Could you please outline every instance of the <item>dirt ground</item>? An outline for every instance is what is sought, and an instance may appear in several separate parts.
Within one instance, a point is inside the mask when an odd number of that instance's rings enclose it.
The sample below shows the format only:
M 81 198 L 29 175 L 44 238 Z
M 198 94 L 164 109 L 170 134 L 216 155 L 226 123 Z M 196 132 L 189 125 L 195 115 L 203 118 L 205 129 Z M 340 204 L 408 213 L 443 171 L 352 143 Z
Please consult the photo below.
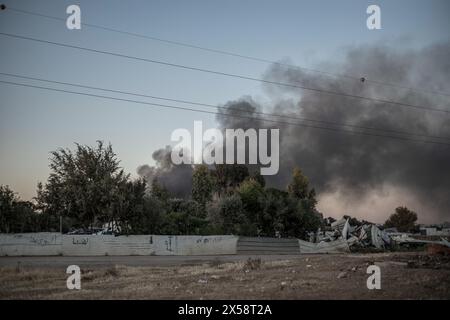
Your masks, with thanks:
M 68 276 L 63 268 L 4 267 L 0 268 L 0 299 L 450 299 L 450 256 L 429 256 L 424 253 L 410 252 L 407 253 L 379 253 L 299 256 L 295 259 L 272 261 L 261 261 L 257 258 L 235 262 L 220 263 L 215 261 L 198 265 L 187 265 L 168 267 L 148 267 L 122 266 L 86 268 L 82 269 L 81 290 L 67 290 L 66 281 Z M 381 290 L 368 290 L 366 284 L 368 276 L 367 267 L 372 264 L 379 265 L 381 272 Z

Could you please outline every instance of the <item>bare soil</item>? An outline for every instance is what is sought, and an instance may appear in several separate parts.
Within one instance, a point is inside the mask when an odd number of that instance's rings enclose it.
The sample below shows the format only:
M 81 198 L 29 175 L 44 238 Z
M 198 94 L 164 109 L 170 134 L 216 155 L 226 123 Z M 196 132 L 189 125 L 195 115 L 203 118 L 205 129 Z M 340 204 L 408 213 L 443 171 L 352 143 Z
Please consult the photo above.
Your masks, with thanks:
M 288 260 L 262 261 L 255 259 L 223 263 L 215 261 L 191 266 L 154 267 L 124 266 L 82 268 L 81 290 L 67 290 L 66 283 L 67 275 L 64 269 L 40 267 L 0 267 L 0 299 L 450 299 L 450 256 L 429 255 L 425 253 L 409 252 L 407 253 L 377 253 L 303 256 Z M 381 268 L 381 290 L 368 290 L 366 283 L 368 276 L 367 267 L 373 263 Z

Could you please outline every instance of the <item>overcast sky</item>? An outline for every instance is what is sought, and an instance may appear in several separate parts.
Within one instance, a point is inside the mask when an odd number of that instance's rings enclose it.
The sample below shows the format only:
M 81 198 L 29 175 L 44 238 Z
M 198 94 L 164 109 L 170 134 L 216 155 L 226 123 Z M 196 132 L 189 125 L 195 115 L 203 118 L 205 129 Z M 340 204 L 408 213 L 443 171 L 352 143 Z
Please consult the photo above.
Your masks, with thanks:
M 320 1 L 231 0 L 223 1 L 135 1 L 101 0 L 93 1 L 2 1 L 9 7 L 65 18 L 67 5 L 80 4 L 83 22 L 91 23 L 166 39 L 273 60 L 289 58 L 295 64 L 314 68 L 318 62 L 339 63 L 346 47 L 380 43 L 402 48 L 418 48 L 431 44 L 449 40 L 450 21 L 449 16 L 450 6 L 447 0 L 424 0 L 366 1 L 362 0 Z M 152 164 L 151 154 L 155 150 L 170 144 L 170 133 L 177 128 L 192 129 L 194 120 L 204 120 L 204 127 L 216 127 L 214 116 L 64 94 L 0 84 L 0 184 L 8 184 L 26 200 L 34 196 L 37 182 L 45 180 L 49 173 L 48 164 L 49 152 L 60 147 L 72 147 L 74 142 L 93 145 L 97 139 L 111 142 L 126 171 L 136 177 L 136 168 L 145 163 Z M 248 94 L 258 101 L 271 103 L 260 83 L 179 69 L 96 54 L 0 36 L 0 72 L 4 72 L 76 83 L 212 104 L 222 104 Z M 83 26 L 81 30 L 67 30 L 63 22 L 6 10 L 0 12 L 0 32 L 22 35 L 181 64 L 256 77 L 261 77 L 268 67 L 265 63 L 240 59 L 99 30 Z M 369 4 L 379 4 L 382 14 L 382 30 L 369 31 L 366 26 L 366 9 Z M 1 75 L 2 80 L 15 80 Z

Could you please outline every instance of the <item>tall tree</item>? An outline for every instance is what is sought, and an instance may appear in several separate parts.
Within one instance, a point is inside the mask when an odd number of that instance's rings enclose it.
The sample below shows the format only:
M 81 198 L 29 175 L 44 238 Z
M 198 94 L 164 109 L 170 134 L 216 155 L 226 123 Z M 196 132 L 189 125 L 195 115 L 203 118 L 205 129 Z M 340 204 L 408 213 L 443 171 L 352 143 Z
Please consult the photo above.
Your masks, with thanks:
M 412 232 L 415 228 L 415 223 L 417 220 L 417 214 L 406 207 L 400 207 L 395 208 L 395 213 L 393 213 L 385 223 L 385 227 L 389 228 L 393 227 L 397 228 L 398 231 L 403 232 Z
M 76 150 L 62 149 L 52 152 L 50 167 L 51 171 L 50 175 L 45 186 L 38 186 L 37 201 L 44 210 L 56 214 L 61 214 L 76 219 L 80 226 L 87 227 L 97 223 L 111 222 L 119 218 L 117 209 L 118 199 L 122 197 L 129 177 L 120 167 L 116 156 L 110 143 L 106 147 L 102 141 L 97 141 L 97 146 L 93 147 L 76 144 Z
M 292 181 L 289 184 L 287 188 L 289 194 L 299 199 L 303 199 L 307 198 L 308 194 L 308 187 L 309 183 L 308 178 L 304 175 L 300 169 L 300 168 L 296 167 L 293 171 Z
M 262 229 L 262 220 L 263 210 L 266 203 L 265 198 L 266 197 L 264 188 L 260 184 L 259 182 L 254 179 L 249 178 L 240 184 L 236 191 L 240 197 L 242 202 L 245 214 L 248 222 L 253 225 L 257 226 L 258 234 Z
M 217 184 L 218 190 L 217 190 L 219 194 L 223 194 L 228 192 L 239 186 L 249 175 L 249 171 L 247 166 L 238 164 L 216 164 L 214 173 L 216 177 Z
M 213 192 L 215 188 L 215 182 L 210 172 L 210 171 L 206 165 L 199 165 L 195 167 L 193 172 L 192 183 L 192 199 L 197 202 L 200 206 L 203 212 L 205 212 L 206 203 L 211 201 Z
M 15 214 L 15 210 L 14 206 L 18 199 L 15 193 L 7 186 L 0 185 L 0 232 L 8 233 L 12 231 L 12 226 L 16 219 Z
M 210 231 L 214 234 L 224 234 L 247 235 L 251 235 L 256 234 L 257 228 L 249 222 L 245 214 L 242 201 L 239 195 L 235 194 L 231 194 L 229 195 L 225 195 L 219 198 L 208 206 L 208 219 Z

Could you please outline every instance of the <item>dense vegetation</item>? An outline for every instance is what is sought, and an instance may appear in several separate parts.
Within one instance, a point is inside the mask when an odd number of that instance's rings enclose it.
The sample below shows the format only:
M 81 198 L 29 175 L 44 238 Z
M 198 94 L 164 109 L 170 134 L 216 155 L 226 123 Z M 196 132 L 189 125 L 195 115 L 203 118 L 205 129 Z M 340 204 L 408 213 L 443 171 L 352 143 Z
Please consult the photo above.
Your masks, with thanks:
M 266 187 L 264 177 L 257 173 L 251 172 L 245 165 L 217 165 L 213 167 L 202 165 L 195 166 L 193 171 L 191 196 L 185 200 L 173 197 L 168 190 L 155 179 L 148 185 L 144 179 L 132 180 L 119 166 L 120 162 L 110 145 L 105 146 L 100 140 L 95 147 L 76 144 L 75 150 L 60 149 L 51 153 L 50 166 L 51 172 L 45 184 L 39 183 L 37 187 L 37 194 L 32 202 L 21 201 L 8 186 L 0 186 L 0 232 L 17 232 L 66 231 L 77 229 L 86 229 L 108 225 L 123 234 L 229 234 L 253 236 L 272 236 L 307 238 L 307 233 L 332 222 L 332 218 L 323 219 L 316 209 L 317 202 L 314 189 L 310 188 L 308 180 L 298 168 L 294 169 L 291 180 L 284 190 Z M 412 230 L 418 215 L 401 206 L 388 220 L 386 226 L 396 227 L 401 231 Z M 357 219 L 346 216 L 352 225 L 362 224 Z
M 60 216 L 63 222 L 62 226 L 63 232 L 76 228 L 87 228 L 109 224 L 117 225 L 122 234 L 226 234 L 297 237 L 305 237 L 307 231 L 315 230 L 323 222 L 315 209 L 316 204 L 315 193 L 309 186 L 308 180 L 298 168 L 294 170 L 292 180 L 285 190 L 266 188 L 264 178 L 258 174 L 251 173 L 247 167 L 242 165 L 217 165 L 213 167 L 199 165 L 194 168 L 192 193 L 189 199 L 176 199 L 156 179 L 149 185 L 143 179 L 133 180 L 120 168 L 118 159 L 111 146 L 99 142 L 95 147 L 76 145 L 75 150 L 63 149 L 52 152 L 50 163 L 51 172 L 45 184 L 39 183 L 36 196 L 32 202 L 23 202 L 6 186 L 0 186 L 0 232 L 60 231 Z

